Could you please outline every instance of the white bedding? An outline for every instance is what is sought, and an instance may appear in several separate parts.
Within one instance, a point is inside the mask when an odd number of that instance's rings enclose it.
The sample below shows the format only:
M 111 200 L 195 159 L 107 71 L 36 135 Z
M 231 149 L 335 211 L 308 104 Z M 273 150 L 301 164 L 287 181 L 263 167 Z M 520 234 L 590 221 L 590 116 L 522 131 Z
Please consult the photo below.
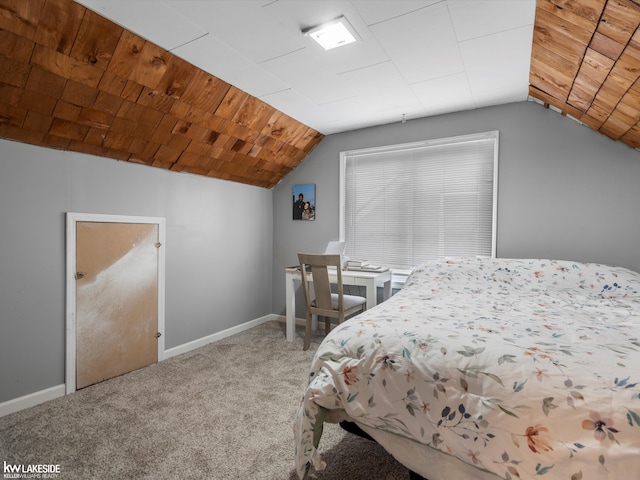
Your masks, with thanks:
M 474 471 L 504 479 L 640 479 L 640 274 L 621 268 L 552 260 L 465 258 L 426 264 L 414 270 L 403 289 L 391 299 L 333 329 L 317 350 L 295 423 L 297 473 L 303 478 L 322 464 L 318 453 L 323 421 L 353 420 L 366 429 L 391 453 L 416 472 L 435 480 L 433 465 L 409 455 L 415 462 L 407 460 L 407 445 L 416 445 L 417 451 L 436 451 L 463 463 Z

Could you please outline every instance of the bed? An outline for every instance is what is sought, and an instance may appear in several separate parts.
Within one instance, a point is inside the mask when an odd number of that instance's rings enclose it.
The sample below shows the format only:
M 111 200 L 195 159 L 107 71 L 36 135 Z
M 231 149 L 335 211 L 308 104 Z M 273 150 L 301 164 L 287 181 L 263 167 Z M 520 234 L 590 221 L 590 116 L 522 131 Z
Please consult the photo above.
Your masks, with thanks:
M 383 303 L 343 323 L 328 334 L 316 351 L 294 424 L 297 475 L 304 480 L 323 468 L 321 441 L 323 423 L 354 422 L 408 468 L 429 480 L 454 479 L 640 479 L 640 274 L 623 268 L 556 260 L 473 258 L 434 261 L 415 268 L 401 291 Z

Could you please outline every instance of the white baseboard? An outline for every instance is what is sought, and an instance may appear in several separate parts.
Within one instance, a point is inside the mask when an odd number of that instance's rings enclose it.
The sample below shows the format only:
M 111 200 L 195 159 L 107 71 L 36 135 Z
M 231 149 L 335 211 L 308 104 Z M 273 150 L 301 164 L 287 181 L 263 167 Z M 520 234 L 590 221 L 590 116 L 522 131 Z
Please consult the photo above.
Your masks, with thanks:
M 163 360 L 192 350 L 241 332 L 266 322 L 269 321 L 280 321 L 280 316 L 274 314 L 270 314 L 245 323 L 185 344 L 164 351 L 164 355 Z M 29 394 L 28 395 L 0 403 L 0 417 L 2 417 L 65 395 L 67 387 L 63 384 L 57 386 Z
M 282 315 L 280 315 L 272 314 L 272 320 L 278 321 L 284 323 L 286 323 L 286 316 Z M 306 319 L 296 317 L 295 322 L 296 325 L 306 326 Z
M 269 314 L 260 318 L 242 324 L 193 341 L 164 351 L 164 359 L 166 359 L 199 348 L 208 344 L 225 338 L 269 321 L 278 320 L 277 315 L 273 314 Z
M 2 417 L 45 402 L 65 395 L 65 385 L 61 384 L 47 389 L 36 392 L 14 399 L 1 403 L 0 404 L 0 417 Z

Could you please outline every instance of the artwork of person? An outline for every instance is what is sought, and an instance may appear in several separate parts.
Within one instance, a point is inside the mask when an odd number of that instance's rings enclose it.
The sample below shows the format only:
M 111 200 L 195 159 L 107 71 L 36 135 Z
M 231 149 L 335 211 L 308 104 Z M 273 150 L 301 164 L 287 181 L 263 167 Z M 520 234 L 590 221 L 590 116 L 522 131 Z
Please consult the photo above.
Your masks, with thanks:
M 304 196 L 301 192 L 298 196 L 298 200 L 294 202 L 293 207 L 293 219 L 302 219 L 303 215 L 304 207 L 305 203 L 304 200 Z
M 305 220 L 314 220 L 315 218 L 315 213 L 311 208 L 311 206 L 309 202 L 304 202 L 304 208 L 302 214 L 302 219 Z

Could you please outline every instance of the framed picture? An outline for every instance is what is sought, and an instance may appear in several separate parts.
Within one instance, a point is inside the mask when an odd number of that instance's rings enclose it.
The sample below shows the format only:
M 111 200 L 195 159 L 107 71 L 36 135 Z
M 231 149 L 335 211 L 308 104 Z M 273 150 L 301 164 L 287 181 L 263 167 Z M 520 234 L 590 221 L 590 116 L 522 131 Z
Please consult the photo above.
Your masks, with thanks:
M 293 207 L 293 220 L 315 220 L 316 210 L 315 188 L 315 184 L 304 184 L 302 185 L 294 185 L 292 197 Z

